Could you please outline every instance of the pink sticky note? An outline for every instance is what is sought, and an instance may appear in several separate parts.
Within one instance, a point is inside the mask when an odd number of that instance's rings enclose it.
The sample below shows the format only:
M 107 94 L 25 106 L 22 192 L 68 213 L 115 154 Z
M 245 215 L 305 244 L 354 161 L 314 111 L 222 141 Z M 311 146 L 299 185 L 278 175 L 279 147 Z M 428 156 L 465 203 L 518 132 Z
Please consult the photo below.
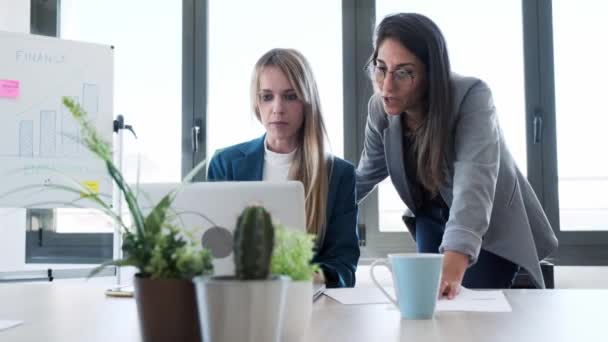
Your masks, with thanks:
M 0 79 L 0 97 L 9 98 L 17 98 L 19 95 L 19 81 L 13 80 L 4 80 Z

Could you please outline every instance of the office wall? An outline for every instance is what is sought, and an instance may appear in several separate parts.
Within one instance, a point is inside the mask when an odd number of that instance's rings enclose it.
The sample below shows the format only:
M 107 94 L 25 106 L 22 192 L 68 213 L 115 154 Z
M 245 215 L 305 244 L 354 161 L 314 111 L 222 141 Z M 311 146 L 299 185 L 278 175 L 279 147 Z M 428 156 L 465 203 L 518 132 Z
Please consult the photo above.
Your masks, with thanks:
M 25 264 L 25 209 L 0 209 L 0 271 L 8 271 L 22 269 Z M 30 29 L 30 0 L 0 0 L 0 30 L 14 32 L 29 33 Z
M 555 280 L 556 288 L 580 288 L 578 289 L 584 288 L 593 289 L 595 288 L 608 289 L 608 267 L 584 266 L 559 266 L 555 268 Z
M 0 30 L 14 32 L 30 33 L 30 0 L 0 0 Z

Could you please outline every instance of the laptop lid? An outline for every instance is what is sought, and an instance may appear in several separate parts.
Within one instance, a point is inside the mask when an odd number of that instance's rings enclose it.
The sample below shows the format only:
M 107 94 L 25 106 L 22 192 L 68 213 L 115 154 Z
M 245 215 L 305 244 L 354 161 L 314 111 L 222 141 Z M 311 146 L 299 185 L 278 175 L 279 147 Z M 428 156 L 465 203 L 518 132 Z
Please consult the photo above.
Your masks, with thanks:
M 245 207 L 254 204 L 260 205 L 267 209 L 271 215 L 274 222 L 278 222 L 290 229 L 306 230 L 306 224 L 304 200 L 304 190 L 302 184 L 296 181 L 276 182 L 250 181 L 246 182 L 202 182 L 185 184 L 176 197 L 172 207 L 179 218 L 175 222 L 182 227 L 205 247 L 210 249 L 214 258 L 214 275 L 234 275 L 234 269 L 232 253 L 233 239 L 233 234 L 238 217 Z M 168 193 L 182 185 L 178 183 L 152 183 L 139 185 L 139 197 L 140 203 L 146 213 Z
M 317 300 L 324 292 L 326 288 L 325 284 L 318 283 L 314 283 L 313 286 L 313 302 Z

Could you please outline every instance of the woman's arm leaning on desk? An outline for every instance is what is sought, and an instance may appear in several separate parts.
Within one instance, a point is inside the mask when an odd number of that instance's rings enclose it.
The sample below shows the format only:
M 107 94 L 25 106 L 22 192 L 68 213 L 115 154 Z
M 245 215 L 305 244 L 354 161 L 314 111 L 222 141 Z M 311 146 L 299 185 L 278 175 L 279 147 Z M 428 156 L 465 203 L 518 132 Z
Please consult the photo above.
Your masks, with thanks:
M 356 202 L 355 185 L 355 173 L 354 168 L 351 164 L 335 157 L 333 171 L 328 192 L 327 221 L 325 234 L 313 261 L 321 266 L 327 288 L 344 287 L 353 287 L 355 283 L 355 273 L 360 254 L 357 227 L 357 219 L 358 207 Z

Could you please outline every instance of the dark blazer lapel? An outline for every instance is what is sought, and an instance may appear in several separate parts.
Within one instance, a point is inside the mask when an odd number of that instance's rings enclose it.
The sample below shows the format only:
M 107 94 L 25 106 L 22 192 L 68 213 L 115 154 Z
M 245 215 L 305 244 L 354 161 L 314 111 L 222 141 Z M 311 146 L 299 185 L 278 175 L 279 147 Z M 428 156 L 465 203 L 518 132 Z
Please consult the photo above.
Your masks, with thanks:
M 252 141 L 242 148 L 243 158 L 235 159 L 232 164 L 234 179 L 236 181 L 261 181 L 263 176 L 264 150 L 264 141 L 265 135 L 260 138 Z
M 389 174 L 396 189 L 401 198 L 411 211 L 415 213 L 416 208 L 406 177 L 403 156 L 403 134 L 400 116 L 389 116 L 389 125 L 384 131 L 384 141 L 385 153 Z

